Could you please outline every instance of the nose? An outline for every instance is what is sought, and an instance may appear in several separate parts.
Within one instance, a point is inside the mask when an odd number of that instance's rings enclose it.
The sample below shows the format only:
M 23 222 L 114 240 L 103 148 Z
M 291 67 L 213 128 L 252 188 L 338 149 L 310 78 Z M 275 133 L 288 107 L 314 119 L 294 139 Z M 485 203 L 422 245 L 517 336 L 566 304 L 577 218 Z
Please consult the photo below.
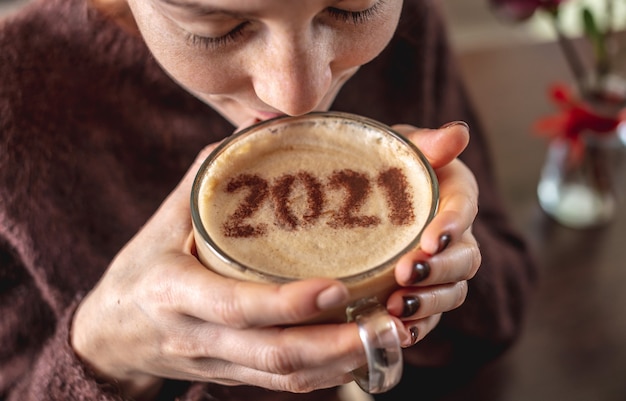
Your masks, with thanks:
M 311 32 L 298 31 L 275 36 L 271 41 L 260 53 L 252 80 L 253 87 L 257 97 L 266 104 L 282 113 L 289 115 L 300 115 L 315 110 L 320 104 L 330 89 L 332 80 L 330 64 L 332 58 L 330 46 L 325 45 L 314 37 Z

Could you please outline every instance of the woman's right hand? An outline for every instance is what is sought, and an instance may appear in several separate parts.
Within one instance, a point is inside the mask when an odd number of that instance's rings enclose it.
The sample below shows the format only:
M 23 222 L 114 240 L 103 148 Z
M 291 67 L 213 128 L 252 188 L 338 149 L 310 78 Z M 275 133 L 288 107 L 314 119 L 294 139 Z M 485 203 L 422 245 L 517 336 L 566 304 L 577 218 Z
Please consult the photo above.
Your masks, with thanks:
M 237 281 L 220 276 L 203 267 L 193 254 L 193 246 L 189 199 L 192 181 L 199 166 L 212 148 L 207 148 L 197 159 L 184 178 L 147 223 L 117 255 L 96 286 L 83 300 L 74 317 L 70 340 L 78 356 L 103 379 L 118 383 L 123 393 L 138 400 L 153 398 L 158 391 L 163 378 L 197 381 L 209 381 L 228 385 L 245 384 L 276 390 L 303 392 L 339 385 L 352 380 L 351 371 L 366 362 L 355 324 L 342 324 L 307 326 L 287 326 L 294 323 L 310 319 L 321 311 L 345 303 L 348 292 L 342 283 L 328 279 L 314 279 L 279 285 Z
M 246 282 L 225 278 L 202 266 L 194 255 L 189 200 L 192 182 L 200 165 L 212 148 L 200 154 L 181 182 L 137 235 L 120 251 L 96 286 L 83 301 L 75 314 L 71 335 L 71 342 L 78 355 L 102 378 L 119 384 L 123 393 L 138 400 L 153 399 L 163 378 L 212 382 L 230 385 L 246 384 L 279 391 L 304 392 L 336 386 L 352 380 L 351 372 L 367 362 L 355 323 L 298 326 L 294 323 L 311 320 L 322 311 L 346 304 L 348 292 L 341 282 L 328 279 L 310 279 L 281 285 Z M 434 155 L 445 151 L 460 136 L 448 133 L 446 140 L 421 143 Z M 411 333 L 398 322 L 403 345 L 411 345 Z M 438 156 L 430 162 L 437 164 L 446 158 Z M 426 331 L 430 331 L 437 322 L 433 322 Z

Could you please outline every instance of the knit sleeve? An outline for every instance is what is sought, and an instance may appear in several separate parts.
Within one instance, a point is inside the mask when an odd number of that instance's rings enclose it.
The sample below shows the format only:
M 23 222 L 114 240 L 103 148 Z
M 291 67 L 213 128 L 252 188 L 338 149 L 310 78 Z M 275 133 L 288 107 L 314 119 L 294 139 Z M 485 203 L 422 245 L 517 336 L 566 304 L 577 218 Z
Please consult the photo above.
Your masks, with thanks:
M 102 401 L 120 401 L 124 400 L 115 384 L 101 381 L 90 370 L 77 356 L 70 344 L 70 328 L 74 313 L 80 302 L 79 295 L 62 311 L 57 318 L 26 271 L 20 267 L 11 253 L 0 245 L 0 399 L 10 401 L 56 401 L 79 400 Z M 166 381 L 156 401 L 171 401 L 181 399 L 192 401 L 200 399 L 201 393 L 189 387 L 189 382 Z
M 123 399 L 114 385 L 107 383 L 100 383 L 95 378 L 77 358 L 69 343 L 69 326 L 76 304 L 72 304 L 67 310 L 65 314 L 56 326 L 56 331 L 52 337 L 45 342 L 40 352 L 35 359 L 32 367 L 20 378 L 9 400 L 54 400 L 83 399 L 107 401 L 119 400 Z
M 1 279 L 0 294 L 0 398 L 13 401 L 35 401 L 81 399 L 90 400 L 121 400 L 114 386 L 97 382 L 82 363 L 78 360 L 69 343 L 69 329 L 72 315 L 78 303 L 77 299 L 58 315 L 48 304 L 38 289 L 38 285 L 20 264 L 16 255 L 4 242 L 0 241 L 0 275 Z

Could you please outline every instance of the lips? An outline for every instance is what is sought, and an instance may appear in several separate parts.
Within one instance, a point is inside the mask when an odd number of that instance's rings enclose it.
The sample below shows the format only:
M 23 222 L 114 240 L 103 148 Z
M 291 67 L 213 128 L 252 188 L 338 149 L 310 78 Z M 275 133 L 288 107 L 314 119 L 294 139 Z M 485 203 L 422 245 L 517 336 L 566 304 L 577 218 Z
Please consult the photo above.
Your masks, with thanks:
M 260 121 L 268 120 L 274 118 L 284 115 L 283 113 L 268 112 L 260 111 L 255 111 L 255 118 Z

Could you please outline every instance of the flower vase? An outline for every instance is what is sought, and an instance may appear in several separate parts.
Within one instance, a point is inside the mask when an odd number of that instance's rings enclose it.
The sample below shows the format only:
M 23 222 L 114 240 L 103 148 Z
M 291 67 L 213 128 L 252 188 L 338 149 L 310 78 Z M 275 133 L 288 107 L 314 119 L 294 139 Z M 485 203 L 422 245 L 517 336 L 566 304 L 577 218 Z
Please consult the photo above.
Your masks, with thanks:
M 548 136 L 550 140 L 537 189 L 540 207 L 550 216 L 563 225 L 572 228 L 585 228 L 596 227 L 610 222 L 617 213 L 623 192 L 626 163 L 626 81 L 621 76 L 609 75 L 590 75 L 579 87 L 580 97 L 567 85 L 561 84 L 554 85 L 550 91 L 551 98 L 560 111 L 556 114 L 539 120 L 536 127 L 538 132 Z
M 626 133 L 619 131 L 626 129 L 621 123 L 614 131 L 600 134 L 591 132 L 581 133 L 577 143 L 567 138 L 555 138 L 550 141 L 537 189 L 540 206 L 547 214 L 563 225 L 572 228 L 588 228 L 600 226 L 610 222 L 617 212 L 622 197 L 626 172 Z

